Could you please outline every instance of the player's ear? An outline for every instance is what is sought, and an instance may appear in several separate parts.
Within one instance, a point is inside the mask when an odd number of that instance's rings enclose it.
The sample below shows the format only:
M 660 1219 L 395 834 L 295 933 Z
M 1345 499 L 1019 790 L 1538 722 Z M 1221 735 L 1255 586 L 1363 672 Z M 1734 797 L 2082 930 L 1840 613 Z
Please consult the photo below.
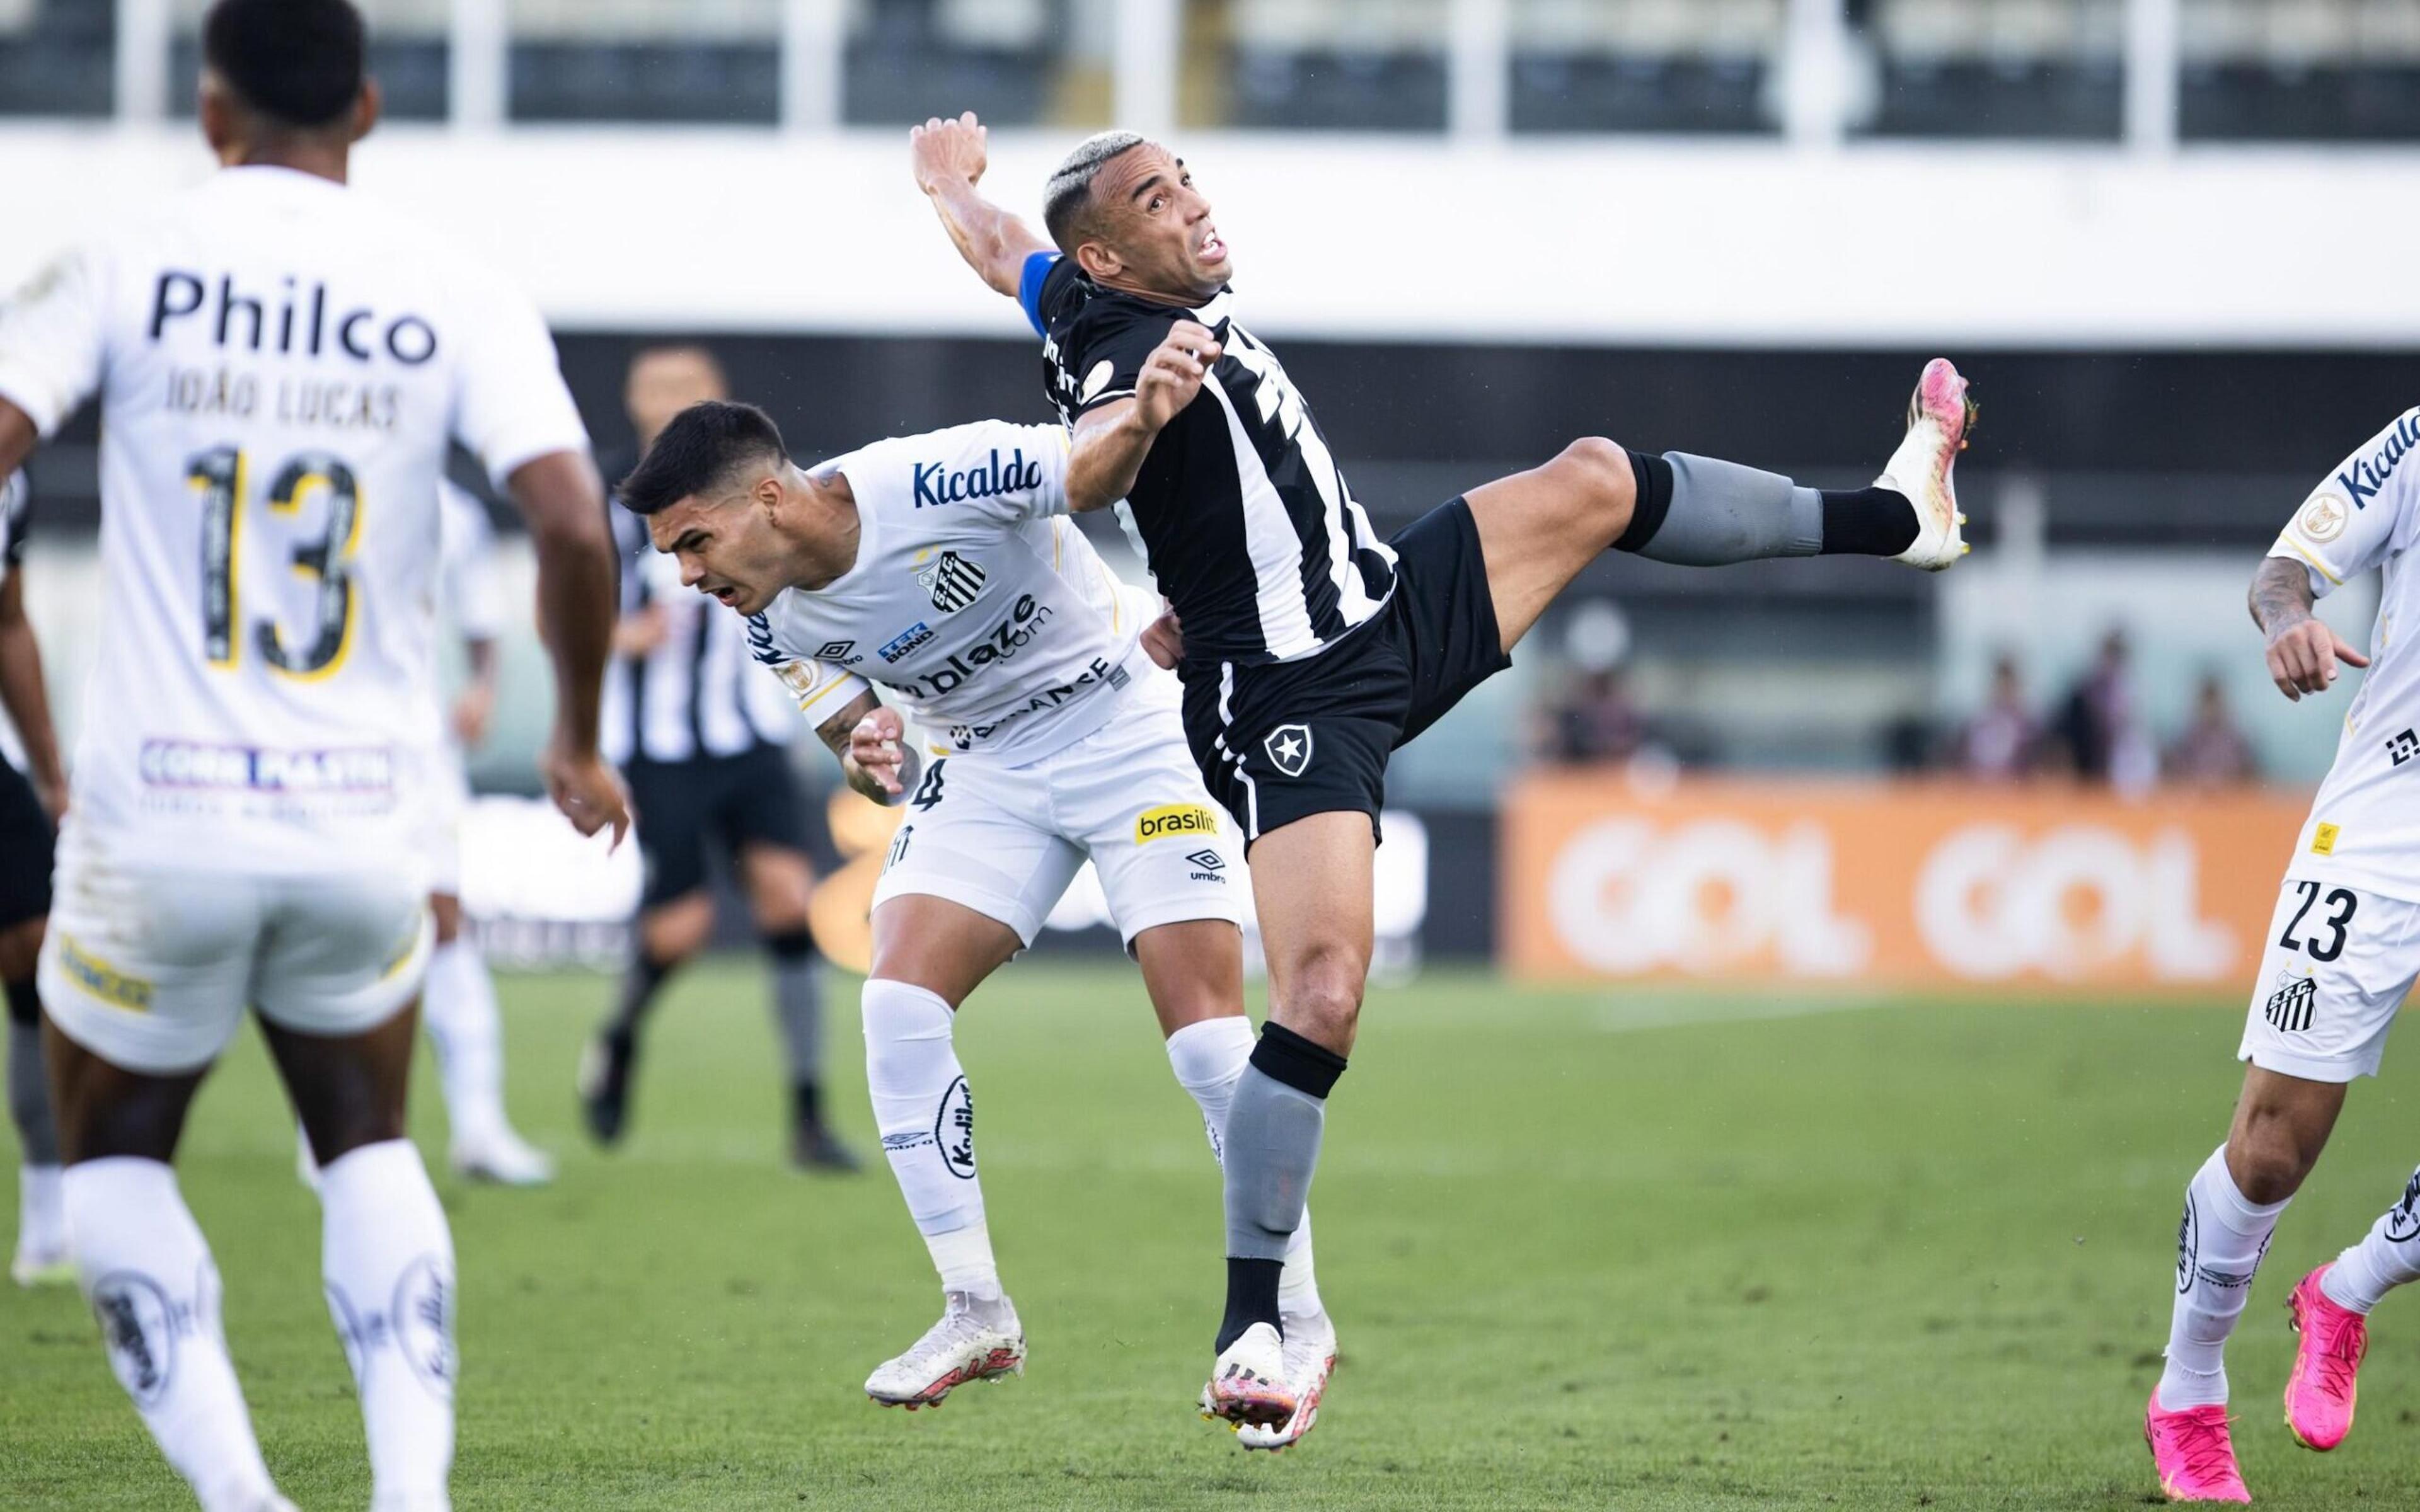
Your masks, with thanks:
M 215 156 L 225 159 L 234 147 L 240 134 L 241 112 L 224 85 L 213 72 L 206 69 L 202 72 L 197 88 L 197 120 L 207 143 Z
M 349 141 L 357 142 L 367 136 L 376 126 L 382 113 L 382 93 L 376 78 L 365 78 L 353 107 Z
M 1096 282 L 1115 276 L 1124 270 L 1123 259 L 1104 242 L 1096 239 L 1087 239 L 1078 243 L 1076 252 L 1078 267 L 1090 278 Z

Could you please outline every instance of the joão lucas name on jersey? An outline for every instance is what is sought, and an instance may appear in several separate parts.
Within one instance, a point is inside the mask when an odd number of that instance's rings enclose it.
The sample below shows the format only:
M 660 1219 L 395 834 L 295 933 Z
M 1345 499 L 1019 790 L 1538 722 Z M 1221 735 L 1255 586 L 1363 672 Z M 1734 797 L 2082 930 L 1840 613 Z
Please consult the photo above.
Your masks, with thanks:
M 1043 472 L 1039 460 L 1028 461 L 1018 447 L 1004 464 L 996 448 L 990 451 L 987 464 L 954 471 L 942 462 L 914 464 L 912 473 L 914 507 L 920 509 L 1039 487 Z

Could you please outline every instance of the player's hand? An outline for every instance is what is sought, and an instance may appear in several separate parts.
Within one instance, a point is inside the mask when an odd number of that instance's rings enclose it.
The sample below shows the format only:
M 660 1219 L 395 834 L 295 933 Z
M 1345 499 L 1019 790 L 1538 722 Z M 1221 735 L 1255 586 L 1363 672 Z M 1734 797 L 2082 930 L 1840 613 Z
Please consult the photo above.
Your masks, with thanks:
M 1174 670 L 1183 656 L 1183 640 L 1180 621 L 1172 609 L 1165 612 L 1144 628 L 1140 640 L 1146 653 L 1156 665 L 1164 670 Z
M 611 827 L 613 846 L 619 847 L 632 823 L 628 795 L 620 776 L 597 755 L 572 756 L 564 751 L 558 742 L 551 742 L 540 760 L 540 770 L 551 800 L 582 836 L 591 836 Z
M 2265 658 L 2274 684 L 2289 700 L 2298 702 L 2303 695 L 2325 692 L 2337 677 L 2337 663 L 2362 670 L 2371 665 L 2367 656 L 2337 636 L 2334 630 L 2315 617 L 2305 617 L 2279 629 L 2269 638 Z
M 477 681 L 465 686 L 450 711 L 452 727 L 457 739 L 467 749 L 475 748 L 484 743 L 491 722 L 496 694 L 494 686 L 485 681 Z
M 978 183 L 987 165 L 987 131 L 970 110 L 954 119 L 929 118 L 923 125 L 910 128 L 911 168 L 918 187 L 929 196 L 942 184 L 951 182 Z
M 70 791 L 66 778 L 62 775 L 46 779 L 36 779 L 34 785 L 38 800 L 54 827 L 63 820 L 70 804 Z
M 902 793 L 901 771 L 907 755 L 902 743 L 905 732 L 904 720 L 896 710 L 884 706 L 866 715 L 851 732 L 848 756 L 851 764 L 884 794 L 894 797 Z
M 1140 424 L 1155 435 L 1194 400 L 1223 349 L 1209 329 L 1192 320 L 1178 320 L 1144 363 L 1138 379 L 1135 414 Z

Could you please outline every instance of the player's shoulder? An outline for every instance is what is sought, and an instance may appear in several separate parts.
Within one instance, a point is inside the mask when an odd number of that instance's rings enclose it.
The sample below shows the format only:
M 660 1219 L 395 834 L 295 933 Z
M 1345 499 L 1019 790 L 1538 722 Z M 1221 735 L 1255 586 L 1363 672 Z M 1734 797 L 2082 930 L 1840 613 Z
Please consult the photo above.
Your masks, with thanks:
M 1039 486 L 1048 473 L 1053 453 L 1063 455 L 1066 441 L 1057 427 L 987 418 L 884 440 L 817 465 L 811 471 L 845 475 L 860 507 L 883 512 L 919 510 L 974 497 Z

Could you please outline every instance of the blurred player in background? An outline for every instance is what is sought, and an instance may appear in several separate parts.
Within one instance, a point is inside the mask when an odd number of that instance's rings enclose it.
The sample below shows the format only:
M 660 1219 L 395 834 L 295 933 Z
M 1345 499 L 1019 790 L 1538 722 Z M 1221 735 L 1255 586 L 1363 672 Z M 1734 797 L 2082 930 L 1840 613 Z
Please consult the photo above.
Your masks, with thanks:
M 605 694 L 605 749 L 630 784 L 645 875 L 631 964 L 580 1068 L 580 1089 L 587 1126 L 597 1141 L 614 1145 L 625 1134 L 643 1027 L 666 979 L 707 946 L 716 919 L 707 862 L 709 837 L 718 842 L 744 894 L 771 968 L 774 1015 L 783 1048 L 790 1102 L 788 1145 L 795 1165 L 853 1172 L 859 1162 L 829 1128 L 822 1101 L 820 964 L 808 920 L 813 882 L 803 802 L 787 753 L 797 720 L 778 685 L 753 669 L 744 623 L 680 588 L 675 567 L 650 548 L 642 522 L 615 505 L 613 524 L 622 564 L 621 612 Z M 711 353 L 696 346 L 667 346 L 640 351 L 627 375 L 625 400 L 642 457 L 673 417 L 693 403 L 726 396 L 725 376 Z
M 540 620 L 556 665 L 557 708 L 543 770 L 557 805 L 586 833 L 628 824 L 618 780 L 596 751 L 596 694 L 610 640 L 613 558 L 585 437 L 535 308 L 491 275 L 345 187 L 350 148 L 379 116 L 360 15 L 344 0 L 218 0 L 203 22 L 198 120 L 222 171 L 49 266 L 0 311 L 0 476 L 97 393 L 101 409 L 101 567 L 107 595 L 39 972 L 72 1255 L 116 1373 L 166 1457 L 211 1512 L 281 1508 L 227 1355 L 213 1260 L 170 1166 L 192 1099 L 250 1003 L 321 1166 L 324 1293 L 355 1378 L 379 1509 L 443 1509 L 454 1444 L 454 1257 L 447 1219 L 403 1125 L 417 994 L 429 953 L 427 764 L 438 729 L 431 596 L 438 552 L 437 483 L 451 442 L 465 444 L 528 515 L 539 562 Z
M 2226 1140 L 2190 1179 L 2181 1217 L 2166 1365 L 2147 1407 L 2145 1429 L 2163 1489 L 2172 1500 L 2249 1502 L 2229 1438 L 2225 1350 L 2282 1211 L 2320 1157 L 2354 1078 L 2378 1073 L 2390 1026 L 2420 971 L 2420 805 L 2410 790 L 2420 756 L 2420 663 L 2396 630 L 2420 622 L 2420 581 L 2403 561 L 2420 534 L 2420 409 L 2412 409 L 2367 441 L 2304 501 L 2256 573 L 2249 598 L 2273 682 L 2290 701 L 2327 690 L 2343 666 L 2370 669 L 2346 717 L 2336 756 L 2298 837 L 2267 935 L 2238 1058 L 2249 1063 Z M 2388 1289 L 2420 1278 L 2420 1172 L 2366 1236 L 2300 1280 L 2288 1300 L 2299 1344 L 2285 1398 L 2286 1421 L 2298 1443 L 2316 1450 L 2333 1449 L 2351 1427 L 2367 1315 Z M 2374 567 L 2384 576 L 2374 640 L 2376 663 L 2312 615 L 2316 600 Z
M 886 1152 L 944 1287 L 944 1316 L 906 1352 L 876 1368 L 865 1390 L 885 1406 L 936 1404 L 960 1384 L 1022 1371 L 1026 1340 L 999 1276 L 977 1173 L 971 1088 L 953 1047 L 955 1013 L 970 993 L 1037 937 L 1048 915 L 1088 857 L 1153 1002 L 1177 1079 L 1197 1100 L 1216 1154 L 1253 1038 L 1242 1006 L 1242 858 L 1184 749 L 1176 686 L 1136 645 L 1159 607 L 1156 596 L 1120 582 L 1065 515 L 1063 432 L 992 420 L 876 443 L 806 471 L 792 463 L 770 419 L 750 406 L 707 403 L 682 412 L 621 490 L 688 584 L 746 616 L 756 655 L 781 676 L 859 793 L 907 809 L 872 901 L 874 957 L 862 1001 L 869 1084 Z M 1281 1304 L 1304 1364 L 1294 1414 L 1246 1438 L 1251 1447 L 1284 1448 L 1312 1427 L 1337 1347 L 1314 1282 L 1307 1222 L 1286 1252 Z M 924 765 L 899 713 L 877 702 L 873 684 L 887 687 L 922 727 L 937 759 Z
M 1232 319 L 1231 255 L 1185 162 L 1134 132 L 1103 132 L 1078 147 L 1045 187 L 1046 240 L 976 192 L 986 162 L 983 131 L 970 115 L 911 131 L 913 170 L 956 248 L 989 287 L 1018 301 L 1043 341 L 1047 385 L 1073 439 L 1065 489 L 1073 511 L 1116 506 L 1181 625 L 1185 727 L 1209 789 L 1244 827 L 1269 975 L 1270 1014 L 1235 1094 L 1226 1136 L 1229 1289 L 1203 1410 L 1234 1424 L 1281 1422 L 1295 1411 L 1278 1294 L 1282 1257 L 1316 1166 L 1328 1097 L 1353 1043 L 1373 948 L 1373 855 L 1388 758 L 1498 670 L 1540 613 L 1590 563 L 1610 548 L 1690 566 L 1824 553 L 1875 555 L 1938 571 L 1964 553 L 1950 475 L 1970 421 L 1964 381 L 1946 360 L 1928 364 L 1909 407 L 1906 436 L 1871 487 L 1821 492 L 1769 472 L 1686 454 L 1639 455 L 1600 437 L 1582 438 L 1544 466 L 1474 488 L 1382 543 L 1275 354 Z
M 10 1275 L 23 1287 L 74 1279 L 67 1241 L 62 1170 L 45 1079 L 41 1050 L 36 966 L 50 904 L 55 822 L 65 810 L 68 788 L 48 705 L 39 646 L 25 613 L 21 569 L 31 494 L 23 472 L 0 477 L 0 705 L 18 735 L 31 778 L 0 758 L 0 989 L 5 989 L 8 1026 L 7 1072 L 9 1112 L 21 1143 L 19 1221 Z

